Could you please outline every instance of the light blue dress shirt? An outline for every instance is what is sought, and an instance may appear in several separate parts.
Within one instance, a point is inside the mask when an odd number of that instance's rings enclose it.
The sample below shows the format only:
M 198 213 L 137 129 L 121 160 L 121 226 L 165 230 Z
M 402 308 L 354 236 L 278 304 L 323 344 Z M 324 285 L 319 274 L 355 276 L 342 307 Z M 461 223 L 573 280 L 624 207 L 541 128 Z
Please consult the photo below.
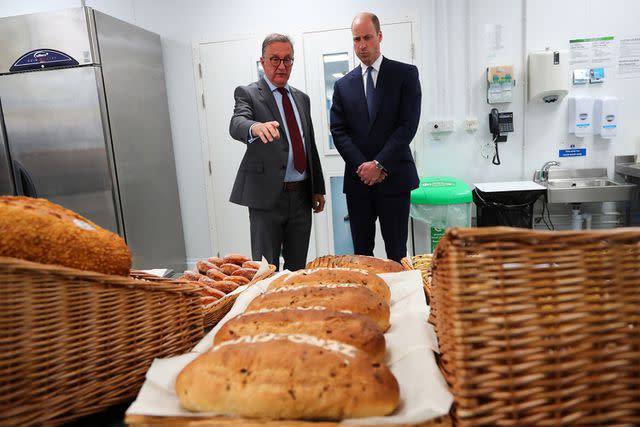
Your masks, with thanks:
M 264 79 L 268 85 L 276 101 L 280 115 L 282 119 L 289 147 L 287 164 L 284 181 L 287 182 L 301 181 L 308 177 L 308 160 L 307 163 L 307 167 L 303 173 L 299 173 L 295 168 L 293 162 L 293 151 L 290 137 L 283 106 L 281 93 L 277 90 L 277 86 L 273 85 L 265 75 Z M 299 113 L 295 102 L 290 92 L 289 86 L 287 83 L 284 88 L 287 90 L 287 93 L 293 107 L 295 116 L 302 139 L 304 151 L 306 156 L 306 148 L 305 137 Z M 260 137 L 253 137 L 251 134 L 251 127 L 249 133 L 248 143 L 252 143 Z M 282 137 L 283 129 L 279 129 Z

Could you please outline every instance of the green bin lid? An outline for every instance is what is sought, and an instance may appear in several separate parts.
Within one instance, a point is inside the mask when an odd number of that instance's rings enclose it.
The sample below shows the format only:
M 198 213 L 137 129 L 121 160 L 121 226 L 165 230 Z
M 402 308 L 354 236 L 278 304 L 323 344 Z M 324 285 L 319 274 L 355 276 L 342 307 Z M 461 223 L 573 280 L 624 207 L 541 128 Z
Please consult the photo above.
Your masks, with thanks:
M 472 202 L 472 192 L 468 185 L 463 181 L 459 179 L 451 177 L 445 177 L 440 176 L 436 177 L 424 177 L 420 179 L 419 187 L 411 192 L 411 204 L 428 204 L 433 205 L 456 204 L 468 203 Z

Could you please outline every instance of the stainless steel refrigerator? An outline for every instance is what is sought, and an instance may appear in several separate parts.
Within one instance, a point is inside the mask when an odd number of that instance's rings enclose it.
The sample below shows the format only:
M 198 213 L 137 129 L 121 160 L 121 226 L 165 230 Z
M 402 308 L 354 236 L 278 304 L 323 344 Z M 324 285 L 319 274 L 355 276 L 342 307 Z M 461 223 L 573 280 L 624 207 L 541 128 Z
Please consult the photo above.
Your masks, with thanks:
M 180 271 L 185 266 L 186 258 L 164 75 L 160 37 L 155 34 L 86 7 L 12 17 L 0 18 L 0 165 L 0 195 L 23 195 L 48 199 L 83 215 L 100 225 L 123 236 L 132 252 L 136 268 L 165 267 Z

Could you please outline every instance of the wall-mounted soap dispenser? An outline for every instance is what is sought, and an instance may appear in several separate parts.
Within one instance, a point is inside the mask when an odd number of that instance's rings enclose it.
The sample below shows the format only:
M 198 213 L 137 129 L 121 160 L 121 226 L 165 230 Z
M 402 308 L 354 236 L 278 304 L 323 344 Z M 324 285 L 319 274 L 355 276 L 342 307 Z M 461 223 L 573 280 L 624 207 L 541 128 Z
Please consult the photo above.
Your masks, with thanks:
M 569 92 L 570 77 L 568 64 L 569 60 L 568 55 L 566 50 L 552 50 L 548 47 L 545 51 L 539 52 L 533 52 L 529 54 L 528 63 L 528 98 L 530 102 L 559 103 Z
M 595 100 L 594 111 L 594 133 L 598 134 L 605 139 L 610 139 L 615 137 L 617 133 L 618 123 L 617 115 L 618 113 L 618 99 L 615 97 L 602 97 Z
M 592 97 L 584 96 L 569 97 L 568 108 L 568 133 L 574 133 L 576 137 L 582 137 L 593 134 L 593 122 L 594 100 Z

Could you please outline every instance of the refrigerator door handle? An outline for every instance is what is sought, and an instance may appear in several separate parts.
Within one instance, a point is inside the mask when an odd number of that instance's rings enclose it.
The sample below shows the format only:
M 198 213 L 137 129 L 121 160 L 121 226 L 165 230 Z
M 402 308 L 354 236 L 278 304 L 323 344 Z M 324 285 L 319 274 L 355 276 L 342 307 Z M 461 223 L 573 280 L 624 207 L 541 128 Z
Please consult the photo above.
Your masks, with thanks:
M 35 186 L 31 177 L 26 169 L 17 161 L 13 162 L 15 176 L 16 186 L 16 191 L 17 195 L 21 195 L 34 198 L 37 198 L 37 194 Z
M 9 150 L 5 121 L 2 103 L 2 99 L 0 99 L 0 195 L 15 195 L 15 190 L 13 180 L 13 174 L 11 156 Z

